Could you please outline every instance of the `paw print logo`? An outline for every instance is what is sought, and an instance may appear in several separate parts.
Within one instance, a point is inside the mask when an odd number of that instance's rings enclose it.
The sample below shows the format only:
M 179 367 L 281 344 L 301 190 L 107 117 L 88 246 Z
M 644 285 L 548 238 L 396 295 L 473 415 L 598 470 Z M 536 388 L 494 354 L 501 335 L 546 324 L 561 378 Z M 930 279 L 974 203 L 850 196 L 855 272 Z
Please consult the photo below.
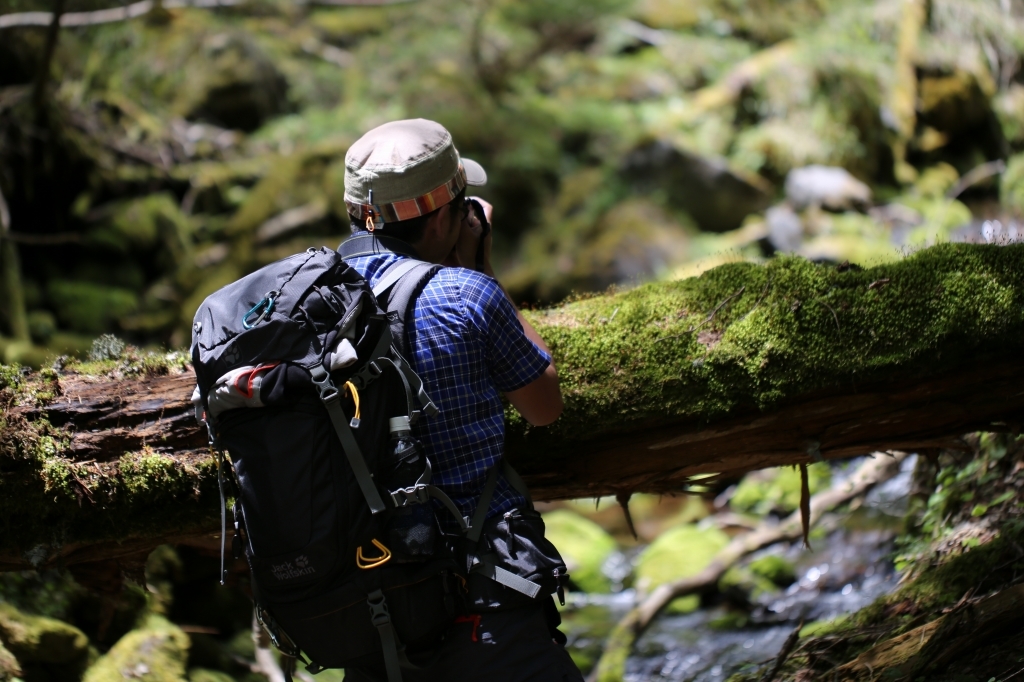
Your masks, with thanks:
M 236 348 L 230 347 L 226 352 L 224 356 L 225 361 L 230 364 L 235 364 L 239 359 L 239 354 Z
M 300 569 L 307 567 L 309 562 L 308 558 L 304 555 L 299 555 L 295 560 L 295 565 Z

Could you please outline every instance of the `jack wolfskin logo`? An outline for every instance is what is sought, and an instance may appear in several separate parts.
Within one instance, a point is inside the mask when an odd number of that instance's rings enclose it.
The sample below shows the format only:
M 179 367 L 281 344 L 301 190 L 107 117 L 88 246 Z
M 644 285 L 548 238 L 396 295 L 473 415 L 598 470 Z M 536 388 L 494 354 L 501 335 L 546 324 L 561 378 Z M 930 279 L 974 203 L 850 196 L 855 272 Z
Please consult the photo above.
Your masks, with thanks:
M 300 555 L 291 562 L 285 562 L 281 564 L 271 566 L 271 572 L 276 580 L 281 581 L 287 580 L 308 575 L 315 573 L 315 568 L 309 565 L 309 561 L 308 557 L 304 555 Z
M 229 364 L 233 364 L 237 362 L 239 358 L 239 355 L 237 349 L 231 346 L 225 353 L 224 358 Z

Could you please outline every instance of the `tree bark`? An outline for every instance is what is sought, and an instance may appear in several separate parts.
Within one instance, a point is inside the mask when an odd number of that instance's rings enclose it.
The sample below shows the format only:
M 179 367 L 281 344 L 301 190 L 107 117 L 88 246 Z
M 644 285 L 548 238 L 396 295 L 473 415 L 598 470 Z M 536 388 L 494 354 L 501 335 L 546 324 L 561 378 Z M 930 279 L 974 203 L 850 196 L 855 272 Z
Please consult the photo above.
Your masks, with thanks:
M 1024 246 L 942 245 L 890 265 L 865 270 L 816 265 L 797 258 L 780 258 L 763 265 L 735 264 L 717 268 L 696 279 L 643 286 L 632 291 L 580 300 L 528 315 L 552 349 L 567 405 L 561 419 L 550 427 L 530 428 L 514 413 L 506 416 L 507 453 L 540 500 L 647 492 L 672 494 L 714 475 L 733 478 L 753 469 L 862 455 L 874 451 L 956 447 L 960 435 L 975 430 L 1019 430 L 1024 399 Z M 115 362 L 86 364 L 32 375 L 0 393 L 0 570 L 86 562 L 140 553 L 162 542 L 209 534 L 220 526 L 215 463 L 188 403 L 194 381 L 185 354 L 144 356 L 136 353 Z M 17 383 L 14 372 L 3 370 L 0 385 Z

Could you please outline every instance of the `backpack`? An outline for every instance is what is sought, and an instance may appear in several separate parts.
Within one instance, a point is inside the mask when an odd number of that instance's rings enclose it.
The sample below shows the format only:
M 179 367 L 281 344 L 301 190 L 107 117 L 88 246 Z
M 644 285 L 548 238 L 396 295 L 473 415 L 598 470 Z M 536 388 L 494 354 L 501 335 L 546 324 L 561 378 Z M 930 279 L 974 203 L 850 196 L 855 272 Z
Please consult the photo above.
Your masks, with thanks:
M 394 486 L 388 426 L 394 417 L 414 422 L 438 413 L 404 356 L 404 325 L 410 305 L 439 267 L 408 258 L 393 263 L 373 289 L 335 250 L 313 248 L 265 267 L 211 294 L 196 311 L 191 350 L 197 385 L 192 399 L 217 454 L 222 506 L 221 579 L 223 584 L 226 516 L 224 472 L 231 472 L 236 485 L 233 547 L 235 557 L 246 556 L 257 617 L 285 658 L 282 662 L 287 674 L 298 659 L 311 674 L 327 668 L 385 669 L 389 682 L 401 682 L 401 669 L 427 664 L 466 600 L 479 602 L 480 580 L 528 599 L 555 591 L 567 577 L 560 556 L 554 565 L 542 556 L 535 580 L 519 578 L 517 564 L 480 537 L 499 468 L 525 494 L 525 487 L 507 464 L 492 469 L 471 525 L 447 496 L 430 483 L 431 465 L 425 456 L 415 484 Z M 451 514 L 463 535 L 454 539 L 441 533 L 432 499 Z M 345 258 L 358 255 L 358 238 L 346 242 Z M 518 561 L 532 561 L 520 549 Z

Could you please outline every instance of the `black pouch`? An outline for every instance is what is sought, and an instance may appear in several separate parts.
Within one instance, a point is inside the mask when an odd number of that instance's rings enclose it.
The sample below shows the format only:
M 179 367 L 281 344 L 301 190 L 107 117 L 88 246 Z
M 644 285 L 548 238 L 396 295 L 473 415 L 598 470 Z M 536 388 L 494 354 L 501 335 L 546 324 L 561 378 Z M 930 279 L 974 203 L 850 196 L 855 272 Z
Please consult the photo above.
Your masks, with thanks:
M 564 587 L 569 577 L 564 561 L 555 547 L 544 535 L 545 527 L 541 514 L 530 508 L 518 508 L 488 520 L 484 525 L 479 542 L 468 546 L 465 552 L 465 564 L 468 570 L 467 587 L 468 592 L 467 605 L 470 611 L 490 611 L 514 609 L 535 603 L 556 592 L 564 602 Z M 533 595 L 501 583 L 501 570 L 529 582 L 520 585 Z

